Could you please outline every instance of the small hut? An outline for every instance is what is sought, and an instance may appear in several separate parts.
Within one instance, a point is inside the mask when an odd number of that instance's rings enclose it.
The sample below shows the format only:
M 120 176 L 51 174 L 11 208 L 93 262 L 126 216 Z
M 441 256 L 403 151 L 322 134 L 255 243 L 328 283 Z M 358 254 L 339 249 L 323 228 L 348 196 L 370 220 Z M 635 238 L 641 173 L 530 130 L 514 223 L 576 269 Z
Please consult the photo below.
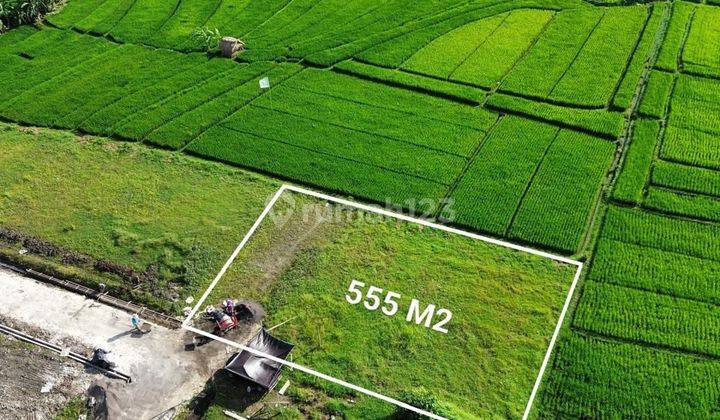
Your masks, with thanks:
M 234 59 L 240 51 L 244 50 L 245 44 L 240 40 L 236 38 L 232 37 L 223 37 L 219 42 L 218 47 L 223 57 Z

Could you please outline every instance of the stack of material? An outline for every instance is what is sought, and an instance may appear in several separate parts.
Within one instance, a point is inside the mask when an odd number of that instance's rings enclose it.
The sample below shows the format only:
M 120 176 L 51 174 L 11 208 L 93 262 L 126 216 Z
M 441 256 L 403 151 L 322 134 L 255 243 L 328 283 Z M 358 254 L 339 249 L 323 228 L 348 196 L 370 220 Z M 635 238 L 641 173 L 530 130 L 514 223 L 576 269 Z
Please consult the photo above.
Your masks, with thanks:
M 219 42 L 218 47 L 223 57 L 230 58 L 234 59 L 237 55 L 238 52 L 244 50 L 245 44 L 240 40 L 236 38 L 232 37 L 223 37 Z
M 263 357 L 255 355 L 247 351 L 242 351 L 234 356 L 226 366 L 225 369 L 243 378 L 251 381 L 267 389 L 272 389 L 276 384 L 280 375 L 281 364 L 279 362 Z M 277 358 L 285 359 L 294 347 L 294 345 L 276 338 L 269 334 L 265 328 L 262 328 L 253 339 L 246 346 Z

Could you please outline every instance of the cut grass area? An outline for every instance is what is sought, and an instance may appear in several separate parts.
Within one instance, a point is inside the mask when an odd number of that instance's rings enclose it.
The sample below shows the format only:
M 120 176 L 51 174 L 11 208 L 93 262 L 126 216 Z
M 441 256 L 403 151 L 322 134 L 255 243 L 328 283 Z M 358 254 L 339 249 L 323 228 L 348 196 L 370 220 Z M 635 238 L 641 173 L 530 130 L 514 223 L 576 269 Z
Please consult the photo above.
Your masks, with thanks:
M 344 208 L 293 193 L 279 200 L 279 206 L 263 223 L 210 296 L 210 304 L 228 296 L 262 302 L 268 314 L 264 324 L 269 326 L 289 321 L 272 331 L 274 335 L 296 344 L 292 361 L 398 399 L 403 392 L 421 386 L 435 394 L 452 414 L 462 418 L 521 417 L 576 269 L 572 266 L 454 234 Z M 396 317 L 349 304 L 344 297 L 353 279 L 402 294 Z M 446 334 L 405 321 L 411 299 L 451 310 L 453 314 Z M 287 371 L 296 381 L 315 386 L 336 397 L 351 392 L 316 378 Z M 374 401 L 363 396 L 356 399 L 355 413 Z M 380 418 L 390 413 L 365 409 L 363 418 Z
M 162 284 L 142 286 L 156 288 L 178 296 L 204 289 L 225 258 L 252 223 L 278 185 L 268 179 L 220 165 L 127 143 L 120 143 L 94 138 L 77 138 L 67 133 L 42 129 L 25 130 L 3 123 L 0 127 L 0 175 L 4 185 L 0 201 L 0 225 L 29 234 L 71 250 L 143 271 L 152 266 L 158 273 Z

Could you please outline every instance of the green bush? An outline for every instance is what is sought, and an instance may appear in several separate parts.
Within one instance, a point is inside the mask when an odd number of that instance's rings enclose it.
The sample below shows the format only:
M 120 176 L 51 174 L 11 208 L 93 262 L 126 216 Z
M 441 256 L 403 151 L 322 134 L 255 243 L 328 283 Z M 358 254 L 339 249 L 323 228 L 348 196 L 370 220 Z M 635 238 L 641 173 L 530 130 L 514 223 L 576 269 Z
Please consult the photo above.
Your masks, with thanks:
M 59 4 L 59 0 L 0 0 L 0 32 L 10 28 L 35 22 L 46 14 L 53 11 Z
M 415 407 L 447 418 L 450 415 L 435 394 L 423 388 L 417 388 L 410 391 L 404 391 L 399 399 Z M 424 416 L 412 411 L 399 407 L 396 412 L 394 418 L 407 420 L 424 419 Z

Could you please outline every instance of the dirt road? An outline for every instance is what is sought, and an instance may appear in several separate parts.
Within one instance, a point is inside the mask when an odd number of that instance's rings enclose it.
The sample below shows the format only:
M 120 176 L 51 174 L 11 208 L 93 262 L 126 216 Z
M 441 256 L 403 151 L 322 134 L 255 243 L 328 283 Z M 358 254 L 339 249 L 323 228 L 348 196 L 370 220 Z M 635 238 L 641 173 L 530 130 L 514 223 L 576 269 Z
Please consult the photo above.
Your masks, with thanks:
M 69 338 L 90 347 L 99 346 L 111 351 L 118 370 L 131 375 L 133 383 L 124 386 L 116 381 L 111 386 L 123 411 L 120 417 L 136 419 L 148 419 L 191 398 L 203 389 L 206 382 L 217 369 L 221 368 L 232 350 L 214 341 L 194 351 L 185 351 L 185 344 L 191 339 L 183 330 L 171 330 L 154 325 L 150 334 L 140 335 L 132 332 L 130 324 L 130 314 L 69 292 L 43 284 L 12 272 L 0 269 L 0 315 L 42 330 L 52 343 Z

